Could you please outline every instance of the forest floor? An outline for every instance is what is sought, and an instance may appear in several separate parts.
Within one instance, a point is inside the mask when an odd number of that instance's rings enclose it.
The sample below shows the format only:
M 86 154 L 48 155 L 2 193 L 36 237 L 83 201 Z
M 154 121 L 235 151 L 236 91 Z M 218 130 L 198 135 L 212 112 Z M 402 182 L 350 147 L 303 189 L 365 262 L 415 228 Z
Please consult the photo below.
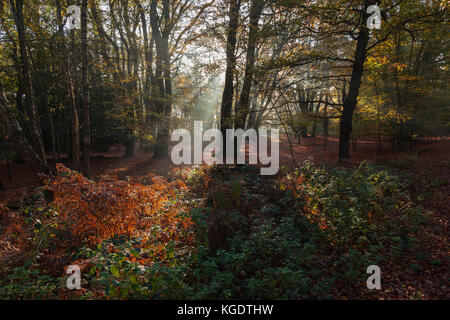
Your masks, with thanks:
M 193 207 L 218 212 L 223 197 L 232 204 L 227 210 L 234 210 L 249 223 L 252 234 L 240 235 L 243 231 L 236 227 L 238 239 L 224 240 L 227 236 L 211 230 L 211 223 L 233 225 L 227 218 L 198 222 L 207 226 L 202 232 L 207 235 L 210 246 L 219 246 L 215 257 L 202 257 L 207 261 L 193 269 L 193 274 L 211 274 L 209 279 L 191 277 L 192 291 L 203 292 L 203 296 L 189 293 L 192 298 L 274 298 L 278 298 L 393 299 L 450 299 L 448 285 L 449 274 L 447 269 L 449 254 L 448 238 L 450 157 L 450 139 L 445 138 L 433 143 L 420 142 L 411 150 L 393 153 L 385 146 L 386 153 L 378 154 L 377 141 L 367 140 L 358 141 L 356 152 L 351 152 L 352 160 L 343 166 L 336 160 L 338 140 L 330 137 L 328 147 L 325 152 L 323 137 L 301 139 L 301 145 L 282 137 L 280 148 L 280 165 L 287 167 L 275 178 L 253 178 L 253 171 L 243 172 L 219 168 L 199 175 L 200 184 L 190 189 L 190 201 L 201 201 Z M 118 148 L 105 153 L 93 154 L 92 169 L 94 180 L 99 182 L 97 193 L 107 188 L 101 181 L 122 180 L 134 183 L 170 185 L 165 182 L 154 182 L 154 177 L 163 176 L 172 181 L 173 170 L 166 160 L 154 160 L 151 153 L 138 151 L 135 158 L 123 159 L 124 149 Z M 17 211 L 18 203 L 30 203 L 29 197 L 41 183 L 27 164 L 12 164 L 14 186 L 9 179 L 7 167 L 4 162 L 0 167 L 0 214 L 2 202 Z M 281 273 L 286 280 L 265 293 L 263 288 L 275 285 L 266 283 L 266 275 L 252 274 L 252 269 L 240 255 L 243 248 L 236 249 L 232 245 L 235 241 L 251 248 L 259 246 L 274 255 L 274 265 L 280 268 L 269 272 Z M 371 262 L 380 260 L 382 267 L 382 291 L 368 291 L 362 284 L 354 285 L 354 270 L 362 270 L 365 254 Z M 350 206 L 353 213 L 367 220 L 368 225 L 342 225 L 328 216 L 336 207 L 346 211 Z M 243 276 L 219 264 L 224 260 L 248 268 L 249 278 L 229 288 L 224 279 Z M 399 187 L 402 183 L 389 176 L 375 180 L 383 171 L 369 167 L 362 169 L 358 167 L 364 160 L 387 168 L 396 176 L 407 177 L 408 184 L 405 190 Z M 314 256 L 323 262 L 306 262 L 298 257 L 278 266 L 277 250 L 298 251 L 299 255 Z M 306 243 L 286 242 L 282 233 L 293 234 L 300 231 L 291 229 L 291 224 L 315 234 Z M 279 243 L 279 247 L 267 247 L 254 239 L 267 236 L 259 228 L 260 222 L 280 236 L 268 239 L 268 243 Z M 0 232 L 0 254 L 4 260 L 15 245 L 9 236 Z M 300 203 L 302 213 L 321 227 L 317 230 L 288 211 Z M 205 286 L 217 282 L 228 289 L 219 292 L 199 286 L 203 281 Z M 289 264 L 293 261 L 303 268 L 301 279 L 308 279 L 308 289 L 297 289 L 307 285 L 297 276 L 299 271 Z M 379 225 L 373 241 L 364 236 L 373 225 Z M 95 186 L 74 178 L 72 185 L 79 183 L 82 191 Z M 305 161 L 311 161 L 315 167 L 293 171 Z M 119 294 L 98 293 L 93 288 L 94 296 L 116 298 Z M 347 203 L 339 203 L 333 197 L 341 192 Z M 320 171 L 321 164 L 339 171 Z M 320 246 L 316 253 L 309 252 L 308 246 Z M 292 193 L 291 198 L 281 199 L 288 189 Z M 311 269 L 321 270 L 330 274 L 318 275 Z M 259 252 L 252 260 L 254 265 L 261 257 Z M 9 217 L 2 223 L 8 231 Z M 274 214 L 277 225 L 273 225 L 270 214 Z M 338 249 L 337 238 L 346 249 Z M 324 279 L 332 284 L 328 287 L 321 283 Z M 342 280 L 336 270 L 344 270 Z M 260 296 L 253 295 L 260 285 Z M 330 238 L 338 228 L 343 231 Z M 211 264 L 218 266 L 216 271 L 211 271 Z M 206 190 L 203 200 L 196 199 Z M 48 252 L 61 250 L 51 246 Z M 171 242 L 180 240 L 172 234 Z M 118 273 L 112 272 L 117 279 L 123 272 Z M 314 185 L 316 179 L 322 181 L 320 185 Z M 70 207 L 70 201 L 60 200 Z M 27 209 L 18 216 L 29 214 Z M 333 206 L 329 206 L 329 199 L 333 199 Z M 171 287 L 168 292 L 179 292 Z M 187 291 L 180 296 L 174 298 L 186 297 Z M 353 234 L 355 228 L 362 232 Z M 236 196 L 236 189 L 243 195 Z M 282 221 L 290 221 L 286 227 Z M 370 195 L 364 194 L 367 187 Z M 349 190 L 348 194 L 339 188 Z M 296 183 L 290 185 L 292 178 Z M 270 260 L 261 262 L 270 264 Z M 45 273 L 45 266 L 40 269 Z
M 167 159 L 153 159 L 153 153 L 137 150 L 135 158 L 124 158 L 125 147 L 112 147 L 110 151 L 93 153 L 91 165 L 93 178 L 105 175 L 115 176 L 122 180 L 127 177 L 142 176 L 152 173 L 163 177 L 172 168 Z M 373 161 L 386 161 L 393 160 L 410 155 L 416 155 L 426 163 L 440 162 L 449 158 L 450 154 L 450 138 L 444 138 L 432 143 L 421 141 L 412 149 L 401 152 L 392 152 L 389 145 L 383 144 L 383 153 L 378 153 L 378 142 L 370 139 L 363 139 L 358 141 L 356 151 L 351 150 L 351 163 L 356 164 L 364 160 Z M 319 164 L 340 165 L 337 160 L 338 148 L 338 138 L 329 137 L 328 146 L 325 151 L 323 137 L 313 137 L 303 138 L 298 145 L 296 138 L 292 138 L 292 147 L 294 155 L 294 162 L 292 156 L 291 147 L 286 136 L 282 136 L 280 144 L 280 166 L 294 167 L 305 160 L 310 159 Z M 28 164 L 11 163 L 14 179 L 14 184 L 8 177 L 7 163 L 3 160 L 0 164 L 0 200 L 4 197 L 9 197 L 11 192 L 20 193 L 35 188 L 40 182 L 39 178 Z M 61 162 L 68 166 L 68 159 L 66 158 Z

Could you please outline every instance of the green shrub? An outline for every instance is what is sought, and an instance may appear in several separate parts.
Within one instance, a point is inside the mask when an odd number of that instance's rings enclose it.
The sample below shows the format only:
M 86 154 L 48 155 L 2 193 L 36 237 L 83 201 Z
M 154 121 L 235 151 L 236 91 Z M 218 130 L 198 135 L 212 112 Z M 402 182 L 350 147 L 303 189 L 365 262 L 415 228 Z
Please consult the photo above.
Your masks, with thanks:
M 0 281 L 0 300 L 18 300 L 41 299 L 54 299 L 57 295 L 57 290 L 62 288 L 63 283 L 61 279 L 57 279 L 49 275 L 42 274 L 36 266 L 32 266 L 27 263 L 22 266 L 14 268 L 11 272 L 3 275 Z

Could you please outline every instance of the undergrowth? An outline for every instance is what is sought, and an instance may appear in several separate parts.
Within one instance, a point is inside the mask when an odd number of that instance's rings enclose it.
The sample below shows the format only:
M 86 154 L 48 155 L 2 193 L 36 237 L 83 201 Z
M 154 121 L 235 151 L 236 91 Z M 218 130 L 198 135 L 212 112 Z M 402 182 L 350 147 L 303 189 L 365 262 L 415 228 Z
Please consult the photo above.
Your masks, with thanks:
M 142 177 L 141 181 L 125 182 L 110 178 L 95 182 L 86 179 L 77 173 L 60 166 L 58 176 L 36 192 L 24 208 L 12 208 L 0 203 L 0 225 L 1 243 L 15 244 L 17 250 L 0 260 L 0 299 L 126 299 L 331 299 L 344 295 L 355 296 L 365 291 L 366 268 L 371 264 L 382 265 L 389 261 L 400 261 L 416 252 L 418 241 L 416 236 L 429 215 L 423 208 L 414 205 L 409 196 L 407 177 L 392 173 L 388 167 L 364 163 L 352 169 L 317 166 L 311 162 L 306 162 L 295 171 L 285 170 L 276 177 L 261 177 L 257 167 L 247 166 L 180 169 L 166 180 L 154 176 Z M 65 286 L 67 276 L 64 269 L 71 264 L 79 265 L 82 272 L 82 290 L 70 291 Z

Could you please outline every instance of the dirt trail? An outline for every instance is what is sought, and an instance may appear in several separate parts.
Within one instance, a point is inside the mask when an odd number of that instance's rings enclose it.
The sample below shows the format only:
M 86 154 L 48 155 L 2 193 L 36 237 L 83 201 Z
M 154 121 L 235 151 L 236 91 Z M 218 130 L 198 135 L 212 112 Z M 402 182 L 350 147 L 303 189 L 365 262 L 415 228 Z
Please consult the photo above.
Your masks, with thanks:
M 165 175 L 172 166 L 169 159 L 154 159 L 152 152 L 137 151 L 135 158 L 124 158 L 125 151 L 123 147 L 113 148 L 109 151 L 104 153 L 96 153 L 92 155 L 92 169 L 93 177 L 97 178 L 104 175 L 116 176 L 120 179 L 133 176 L 142 176 L 151 173 L 158 175 Z M 427 163 L 450 159 L 450 138 L 445 138 L 435 143 L 419 142 L 414 149 L 403 152 L 391 153 L 388 146 L 384 146 L 385 153 L 377 154 L 378 146 L 375 140 L 362 140 L 358 141 L 356 152 L 351 151 L 351 163 L 357 163 L 363 160 L 392 160 L 408 154 L 418 156 Z M 293 139 L 292 146 L 296 165 L 310 158 L 319 163 L 337 164 L 338 138 L 329 138 L 327 151 L 324 150 L 324 137 L 303 138 L 300 145 Z M 11 164 L 14 176 L 14 185 L 8 177 L 7 165 L 4 161 L 0 166 L 0 199 L 6 199 L 14 193 L 20 194 L 31 190 L 41 182 L 31 167 L 27 164 Z M 293 167 L 290 145 L 286 136 L 282 136 L 280 146 L 280 166 Z M 63 163 L 68 165 L 67 160 Z
M 363 139 L 357 141 L 356 152 L 351 149 L 351 163 L 358 163 L 364 160 L 380 161 L 381 160 L 392 160 L 407 155 L 416 155 L 422 159 L 437 160 L 448 159 L 450 155 L 450 138 L 444 138 L 432 144 L 422 141 L 418 141 L 416 145 L 412 150 L 408 150 L 401 152 L 392 152 L 390 145 L 383 143 L 383 154 L 378 152 L 379 147 L 377 141 L 369 139 Z M 338 164 L 338 159 L 337 161 L 339 138 L 328 138 L 328 147 L 325 151 L 323 137 L 317 137 L 315 138 L 305 138 L 301 140 L 301 145 L 298 144 L 296 139 L 292 140 L 292 145 L 296 162 L 303 162 L 309 158 L 313 158 L 315 162 L 321 163 Z M 288 139 L 284 136 L 281 142 L 280 149 L 280 164 L 289 165 L 292 163 L 292 158 Z

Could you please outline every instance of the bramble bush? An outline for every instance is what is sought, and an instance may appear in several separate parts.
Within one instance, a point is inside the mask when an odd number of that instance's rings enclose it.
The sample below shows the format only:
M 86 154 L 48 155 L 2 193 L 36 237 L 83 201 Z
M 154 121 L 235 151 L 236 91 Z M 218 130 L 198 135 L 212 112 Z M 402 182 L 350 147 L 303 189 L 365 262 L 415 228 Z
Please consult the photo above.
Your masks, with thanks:
M 37 267 L 27 264 L 22 265 L 22 266 L 14 268 L 10 273 L 7 278 L 3 278 L 0 282 L 0 300 L 37 299 L 54 299 L 57 290 L 62 288 L 63 284 L 62 280 L 50 275 L 42 274 Z
M 354 286 L 364 290 L 367 266 L 391 259 L 414 249 L 414 241 L 408 237 L 421 227 L 416 221 L 425 219 L 421 208 L 413 206 L 407 192 L 407 185 L 403 178 L 389 172 L 387 168 L 364 163 L 353 169 L 320 167 L 308 161 L 299 169 L 285 174 L 275 185 L 271 185 L 245 168 L 235 174 L 226 171 L 220 176 L 217 171 L 212 173 L 219 185 L 212 193 L 212 207 L 203 208 L 203 218 L 232 229 L 227 240 L 215 251 L 208 250 L 212 236 L 208 238 L 195 254 L 187 281 L 192 287 L 189 291 L 195 299 L 215 298 L 222 299 L 270 299 L 329 298 L 334 296 L 337 290 Z M 193 211 L 195 221 L 201 220 L 198 208 Z M 239 197 L 234 191 L 238 183 L 240 190 Z M 217 203 L 228 203 L 224 208 Z M 240 218 L 240 225 L 234 222 Z

